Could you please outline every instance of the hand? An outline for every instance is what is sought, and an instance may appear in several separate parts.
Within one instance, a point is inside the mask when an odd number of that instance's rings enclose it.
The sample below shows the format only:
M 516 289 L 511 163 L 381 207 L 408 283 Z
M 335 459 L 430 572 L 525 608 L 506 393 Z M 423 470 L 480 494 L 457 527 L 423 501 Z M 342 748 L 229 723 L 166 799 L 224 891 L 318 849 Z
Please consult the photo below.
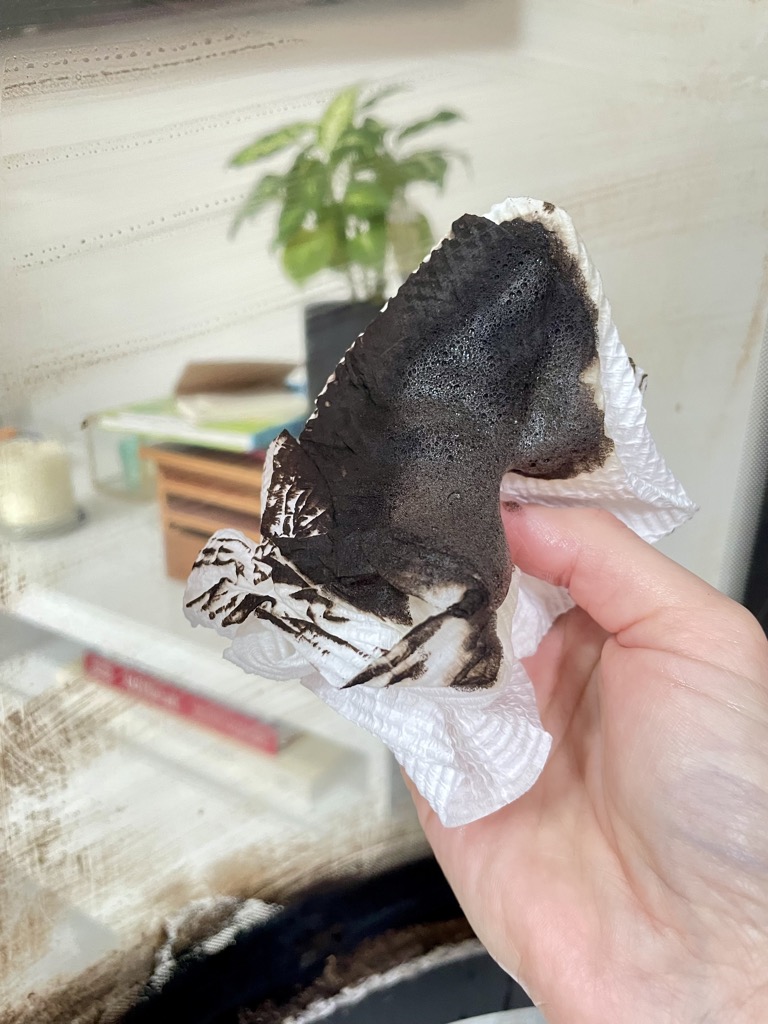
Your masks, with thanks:
M 472 925 L 492 956 L 525 987 L 550 1024 L 737 1024 L 768 1021 L 768 643 L 752 615 L 652 548 L 606 512 L 527 508 L 503 512 L 512 559 L 524 571 L 567 587 L 578 607 L 558 620 L 526 666 L 534 684 L 543 723 L 553 737 L 552 753 L 538 782 L 524 797 L 494 814 L 460 829 L 444 829 L 423 799 L 413 794 L 424 830 Z

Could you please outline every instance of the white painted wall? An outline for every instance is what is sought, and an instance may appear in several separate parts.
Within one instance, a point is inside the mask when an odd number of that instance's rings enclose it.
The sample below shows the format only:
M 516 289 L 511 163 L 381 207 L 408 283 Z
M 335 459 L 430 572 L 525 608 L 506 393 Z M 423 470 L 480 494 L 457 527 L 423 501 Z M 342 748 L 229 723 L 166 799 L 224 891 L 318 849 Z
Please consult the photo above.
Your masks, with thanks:
M 748 0 L 651 0 L 641 5 L 622 0 L 533 1 L 435 5 L 390 19 L 370 5 L 204 21 L 200 17 L 77 36 L 47 54 L 27 41 L 7 59 L 0 119 L 2 154 L 3 322 L 0 402 L 39 427 L 72 435 L 88 411 L 167 391 L 187 359 L 219 355 L 301 358 L 301 296 L 284 280 L 266 247 L 268 220 L 228 241 L 228 219 L 249 183 L 249 173 L 225 170 L 226 157 L 253 135 L 296 116 L 315 115 L 334 89 L 353 80 L 406 82 L 412 91 L 389 102 L 392 117 L 405 117 L 451 103 L 467 115 L 464 125 L 434 136 L 472 153 L 474 174 L 455 171 L 443 197 L 423 196 L 438 229 L 466 210 L 481 212 L 508 194 L 531 194 L 556 201 L 571 212 L 602 272 L 625 345 L 650 375 L 647 401 L 652 429 L 665 456 L 702 508 L 696 521 L 665 543 L 668 551 L 715 583 L 721 575 L 732 500 L 768 299 L 766 238 L 768 144 L 767 11 Z M 337 295 L 338 284 L 326 280 L 311 287 L 309 297 Z

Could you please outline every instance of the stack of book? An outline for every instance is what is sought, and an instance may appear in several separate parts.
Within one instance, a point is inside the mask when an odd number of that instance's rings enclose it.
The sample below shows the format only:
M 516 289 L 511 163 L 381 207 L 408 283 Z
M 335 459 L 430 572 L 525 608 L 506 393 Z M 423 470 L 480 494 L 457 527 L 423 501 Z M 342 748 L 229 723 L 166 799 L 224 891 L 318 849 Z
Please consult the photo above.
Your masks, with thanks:
M 294 434 L 301 430 L 307 415 L 307 401 L 303 393 L 282 388 L 229 394 L 202 394 L 190 396 L 177 396 L 138 403 L 98 414 L 98 425 L 101 429 L 139 436 L 149 441 L 164 441 L 234 452 L 248 452 L 262 450 L 285 428 Z
M 349 764 L 354 755 L 346 748 L 278 721 L 264 719 L 165 679 L 161 679 L 133 665 L 123 663 L 94 650 L 88 650 L 61 673 L 63 680 L 79 679 L 125 696 L 125 714 L 111 718 L 110 729 L 133 745 L 155 749 L 158 755 L 198 774 L 206 773 L 221 784 L 235 785 L 246 795 L 256 796 L 293 815 L 310 812 L 331 788 L 355 769 Z
M 199 551 L 211 535 L 219 529 L 238 529 L 256 541 L 260 533 L 260 496 L 265 448 L 284 429 L 298 435 L 307 417 L 307 397 L 300 378 L 292 385 L 297 370 L 286 363 L 192 363 L 185 368 L 172 396 L 102 412 L 87 419 L 91 470 L 95 485 L 114 494 L 152 494 L 153 481 L 147 467 L 155 467 L 168 576 L 185 580 Z M 94 437 L 107 438 L 121 435 L 118 449 L 116 483 L 108 488 L 98 470 Z

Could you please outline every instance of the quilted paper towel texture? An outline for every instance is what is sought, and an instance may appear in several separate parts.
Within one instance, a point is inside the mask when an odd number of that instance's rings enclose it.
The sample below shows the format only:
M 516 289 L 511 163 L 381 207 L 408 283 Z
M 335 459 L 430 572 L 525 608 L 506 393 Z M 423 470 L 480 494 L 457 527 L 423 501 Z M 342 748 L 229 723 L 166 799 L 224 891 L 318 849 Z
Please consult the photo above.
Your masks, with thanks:
M 657 451 L 647 428 L 641 388 L 642 377 L 621 345 L 599 277 L 567 214 L 551 204 L 525 198 L 500 203 L 484 218 L 465 215 L 346 354 L 297 440 L 284 433 L 271 446 L 265 463 L 261 544 L 232 529 L 215 534 L 197 559 L 185 592 L 185 611 L 192 624 L 213 627 L 230 642 L 224 656 L 249 673 L 301 682 L 337 711 L 382 739 L 447 826 L 459 826 L 486 815 L 521 796 L 537 780 L 552 743 L 541 725 L 532 687 L 519 659 L 531 655 L 552 623 L 571 603 L 565 591 L 512 569 L 504 548 L 497 497 L 549 505 L 604 507 L 652 543 L 688 519 L 695 509 Z

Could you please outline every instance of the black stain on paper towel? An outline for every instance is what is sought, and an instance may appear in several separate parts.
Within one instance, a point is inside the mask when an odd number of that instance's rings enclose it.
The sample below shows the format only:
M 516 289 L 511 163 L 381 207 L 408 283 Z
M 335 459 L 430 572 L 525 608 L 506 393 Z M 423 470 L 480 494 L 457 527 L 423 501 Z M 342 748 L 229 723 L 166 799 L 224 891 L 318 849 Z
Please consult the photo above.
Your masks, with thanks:
M 334 597 L 401 628 L 402 641 L 376 658 L 347 684 L 388 685 L 406 680 L 428 681 L 430 657 L 441 650 L 442 684 L 465 688 L 488 687 L 496 681 L 501 658 L 495 613 L 508 591 L 512 572 L 499 513 L 499 481 L 507 472 L 550 480 L 571 478 L 601 466 L 612 450 L 589 377 L 597 365 L 597 311 L 587 295 L 579 268 L 556 235 L 537 222 L 517 219 L 500 224 L 467 214 L 454 223 L 451 235 L 409 279 L 341 360 L 298 440 L 284 433 L 274 447 L 271 483 L 262 521 L 261 573 L 287 565 L 300 576 L 299 590 L 309 591 L 306 622 L 283 614 L 281 627 L 321 649 L 328 640 L 321 621 Z M 248 602 L 248 615 L 274 620 L 276 611 L 259 598 Z M 209 591 L 190 602 L 218 612 Z M 447 679 L 444 651 L 452 651 Z

